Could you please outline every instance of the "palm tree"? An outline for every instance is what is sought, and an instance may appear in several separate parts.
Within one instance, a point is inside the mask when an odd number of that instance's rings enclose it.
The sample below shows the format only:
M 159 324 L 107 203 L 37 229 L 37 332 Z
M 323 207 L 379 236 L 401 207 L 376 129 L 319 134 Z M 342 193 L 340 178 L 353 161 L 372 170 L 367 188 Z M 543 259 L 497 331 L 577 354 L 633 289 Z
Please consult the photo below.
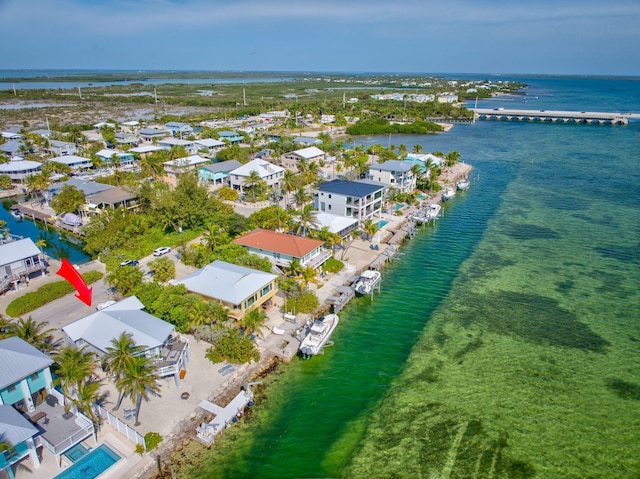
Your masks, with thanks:
M 35 196 L 36 200 L 38 197 L 38 193 L 42 193 L 50 187 L 51 181 L 48 177 L 41 173 L 42 174 L 32 175 L 26 178 L 26 186 L 27 192 Z
M 296 277 L 302 270 L 302 265 L 299 259 L 297 258 L 293 258 L 289 263 L 288 268 L 287 266 L 288 273 L 292 276 Z
M 79 348 L 75 346 L 66 346 L 56 354 L 53 358 L 56 364 L 54 369 L 57 377 L 54 381 L 54 385 L 60 386 L 65 396 L 74 399 L 79 399 L 78 393 L 82 382 L 87 380 L 94 374 L 94 370 L 97 365 L 96 357 L 91 351 L 87 351 L 85 347 Z
M 412 151 L 415 153 L 421 153 L 425 150 L 423 150 L 423 146 L 420 144 L 415 144 Z
M 203 234 L 204 243 L 209 250 L 212 251 L 218 246 L 223 243 L 228 243 L 228 237 L 225 230 L 220 226 L 212 222 L 206 226 L 206 230 Z
M 297 188 L 299 182 L 298 178 L 294 172 L 290 170 L 285 170 L 284 175 L 281 181 L 281 185 L 286 193 L 287 199 L 287 205 L 289 202 L 289 194 Z
M 307 236 L 309 233 L 312 227 L 317 229 L 319 224 L 317 216 L 318 212 L 314 210 L 313 205 L 307 204 L 300 210 L 296 211 L 296 215 L 297 229 L 301 236 Z
M 371 242 L 378 228 L 377 224 L 373 222 L 374 221 L 370 218 L 363 222 L 361 226 L 364 231 L 366 234 L 370 242 Z
M 102 402 L 106 394 L 100 392 L 101 381 L 95 378 L 90 378 L 87 380 L 83 380 L 78 384 L 76 392 L 77 393 L 76 398 L 72 399 L 64 408 L 67 413 L 71 405 L 75 406 L 78 410 L 86 416 L 93 422 L 95 431 L 97 431 L 101 418 L 95 411 L 94 404 Z
M 302 208 L 311 198 L 309 194 L 305 191 L 304 187 L 299 187 L 294 195 L 294 202 L 298 208 Z
M 111 346 L 107 347 L 106 353 L 103 357 L 104 369 L 106 373 L 111 375 L 116 381 L 122 377 L 124 373 L 131 365 L 135 361 L 135 357 L 143 351 L 142 347 L 135 344 L 131 333 L 122 332 L 121 335 L 111 340 Z M 120 400 L 116 409 L 119 408 Z
M 142 400 L 149 401 L 149 392 L 158 395 L 161 388 L 157 383 L 156 367 L 144 356 L 137 356 L 116 382 L 116 387 L 120 394 L 120 397 L 116 409 L 120 406 L 122 399 L 126 396 L 130 396 L 135 405 L 135 425 L 140 426 L 139 415 Z
M 17 323 L 13 323 L 8 327 L 13 336 L 17 336 L 38 349 L 44 351 L 52 351 L 55 347 L 52 334 L 55 330 L 47 327 L 49 323 L 45 321 L 41 322 L 36 322 L 30 315 L 27 320 L 19 319 Z
M 457 163 L 460 158 L 461 158 L 461 154 L 457 151 L 455 150 L 450 151 L 445 157 L 446 162 L 446 166 L 450 167 Z
M 307 290 L 309 283 L 313 283 L 317 284 L 320 282 L 316 278 L 317 274 L 317 270 L 310 266 L 305 266 L 297 276 L 297 279 L 299 279 L 303 290 Z
M 258 172 L 254 170 L 251 170 L 248 176 L 244 180 L 243 184 L 248 186 L 251 190 L 252 196 L 253 201 L 255 202 L 255 191 L 256 187 L 262 180 Z
M 246 313 L 242 321 L 243 327 L 244 325 L 243 337 L 255 332 L 263 336 L 259 328 L 262 326 L 266 319 L 266 315 L 264 311 L 260 308 L 256 308 Z

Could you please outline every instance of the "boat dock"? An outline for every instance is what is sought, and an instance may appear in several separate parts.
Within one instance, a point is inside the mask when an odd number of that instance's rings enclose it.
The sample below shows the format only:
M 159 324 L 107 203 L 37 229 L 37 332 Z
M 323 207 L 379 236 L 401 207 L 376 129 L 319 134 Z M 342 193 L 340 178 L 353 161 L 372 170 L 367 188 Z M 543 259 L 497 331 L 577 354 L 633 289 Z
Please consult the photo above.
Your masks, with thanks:
M 226 428 L 230 427 L 231 424 L 237 422 L 237 418 L 242 415 L 245 407 L 252 406 L 253 394 L 248 386 L 244 386 L 241 390 L 231 401 L 227 406 L 223 407 L 206 400 L 200 402 L 199 407 L 214 414 L 213 419 L 206 423 L 202 423 L 196 429 L 196 438 L 203 444 L 208 447 L 212 444 L 216 435 Z
M 326 300 L 330 303 L 333 313 L 337 313 L 355 296 L 355 292 L 351 287 L 347 286 L 339 286 L 336 290 L 336 295 L 331 296 Z M 349 279 L 350 285 L 357 280 L 357 276 Z
M 13 207 L 13 209 L 16 209 L 22 213 L 23 217 L 29 217 L 34 221 L 36 220 L 41 221 L 47 224 L 54 225 L 56 224 L 56 219 L 55 214 L 47 210 L 31 208 L 24 204 L 18 204 Z

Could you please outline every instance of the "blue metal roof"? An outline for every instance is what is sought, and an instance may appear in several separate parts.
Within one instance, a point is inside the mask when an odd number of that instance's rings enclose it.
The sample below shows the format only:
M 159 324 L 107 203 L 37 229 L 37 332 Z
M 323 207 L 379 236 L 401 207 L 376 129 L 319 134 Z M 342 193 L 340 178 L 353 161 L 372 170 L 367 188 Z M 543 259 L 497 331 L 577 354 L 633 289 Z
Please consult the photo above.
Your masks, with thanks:
M 354 197 L 365 197 L 373 193 L 384 189 L 386 185 L 380 184 L 373 184 L 368 182 L 352 181 L 346 181 L 337 179 L 328 182 L 324 182 L 318 187 L 318 191 Z

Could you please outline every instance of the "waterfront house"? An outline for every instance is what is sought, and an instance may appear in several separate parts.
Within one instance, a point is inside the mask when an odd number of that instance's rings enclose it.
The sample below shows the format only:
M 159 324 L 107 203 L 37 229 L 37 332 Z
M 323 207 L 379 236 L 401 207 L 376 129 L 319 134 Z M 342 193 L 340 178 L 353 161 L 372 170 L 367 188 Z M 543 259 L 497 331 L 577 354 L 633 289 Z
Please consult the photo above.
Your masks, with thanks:
M 112 345 L 112 339 L 117 339 L 123 333 L 130 334 L 134 343 L 142 348 L 141 354 L 154 360 L 158 369 L 157 374 L 161 377 L 173 376 L 178 387 L 180 386 L 181 371 L 186 369 L 190 359 L 190 353 L 188 341 L 177 336 L 173 325 L 142 310 L 144 306 L 137 297 L 131 296 L 112 305 L 69 324 L 62 328 L 63 335 L 66 343 L 86 348 L 100 358 L 106 354 Z
M 169 122 L 165 124 L 165 129 L 174 137 L 182 138 L 191 135 L 193 132 L 193 128 L 189 124 L 181 122 Z
M 314 206 L 317 210 L 356 219 L 360 222 L 375 216 L 380 217 L 382 212 L 384 192 L 387 186 L 378 182 L 367 180 L 350 181 L 340 180 L 333 180 L 320 183 L 314 196 Z
M 303 161 L 308 164 L 312 162 L 318 163 L 325 160 L 325 152 L 317 147 L 313 146 L 287 153 L 282 156 L 282 167 L 298 171 L 300 162 Z
M 109 209 L 114 209 L 120 207 L 131 210 L 138 207 L 138 194 L 132 187 L 124 185 L 102 191 L 91 196 L 87 203 L 80 208 L 81 216 L 87 216 L 99 213 L 104 210 Z
M 29 160 L 25 160 L 21 157 L 12 157 L 8 163 L 0 163 L 0 175 L 6 175 L 10 177 L 13 183 L 24 183 L 27 177 L 38 174 L 41 172 L 42 163 Z
M 53 155 L 61 156 L 72 155 L 78 151 L 77 147 L 75 143 L 68 142 L 56 140 L 49 140 L 49 150 Z
M 191 292 L 200 295 L 206 300 L 212 300 L 217 301 L 227 308 L 229 317 L 238 320 L 242 320 L 247 312 L 260 307 L 269 309 L 272 305 L 272 300 L 277 292 L 277 276 L 272 274 L 217 260 L 183 279 L 173 283 L 182 284 Z
M 89 169 L 93 167 L 91 160 L 87 158 L 74 155 L 67 155 L 65 156 L 60 156 L 50 159 L 50 161 L 68 165 L 74 173 L 78 173 L 85 170 Z
M 164 167 L 168 177 L 171 178 L 177 178 L 178 175 L 187 171 L 195 169 L 207 163 L 210 163 L 211 160 L 198 155 L 193 155 L 186 157 L 164 162 Z
M 359 223 L 358 219 L 346 217 L 325 212 L 317 212 L 316 216 L 317 226 L 317 230 L 322 230 L 325 226 L 330 233 L 338 234 L 341 238 L 345 239 L 357 228 Z
M 261 180 L 265 181 L 267 186 L 271 188 L 278 188 L 284 175 L 284 169 L 261 159 L 255 159 L 229 172 L 229 186 L 234 189 L 243 192 L 247 178 L 250 176 L 253 170 L 257 173 Z
M 183 146 L 189 155 L 194 155 L 198 152 L 198 147 L 194 141 L 189 140 L 185 140 L 178 138 L 164 138 L 159 140 L 157 144 L 168 152 L 174 147 Z
M 112 149 L 103 149 L 95 153 L 96 155 L 103 160 L 106 166 L 112 166 L 114 162 L 113 159 L 114 155 L 118 158 L 117 162 L 118 166 L 125 168 L 130 168 L 133 166 L 135 158 L 132 153 L 126 153 L 118 150 Z
M 219 138 L 222 142 L 227 142 L 231 145 L 243 142 L 244 137 L 236 132 L 230 131 L 222 131 L 218 132 Z
M 29 455 L 34 466 L 40 466 L 36 448 L 41 445 L 55 455 L 60 465 L 60 454 L 94 434 L 94 424 L 85 416 L 77 412 L 65 411 L 64 405 L 65 397 L 53 387 L 53 380 L 50 367 L 53 363 L 52 359 L 20 338 L 12 337 L 0 341 L 0 405 L 0 435 L 9 434 L 7 438 L 15 449 L 0 455 L 0 469 L 16 463 Z M 36 429 L 36 434 L 32 434 L 32 430 L 28 423 Z M 12 437 L 13 432 L 19 433 Z
M 369 178 L 375 181 L 385 184 L 401 193 L 410 193 L 414 191 L 416 186 L 416 178 L 412 171 L 413 164 L 407 161 L 393 160 L 389 160 L 382 163 L 372 165 L 369 170 Z
M 61 190 L 66 185 L 72 186 L 82 192 L 86 200 L 98 193 L 114 188 L 114 186 L 101 183 L 76 177 L 73 177 L 66 181 L 58 184 L 52 188 L 53 193 L 55 194 Z
M 199 152 L 202 151 L 206 151 L 206 154 L 211 155 L 215 155 L 215 153 L 221 149 L 225 148 L 227 145 L 222 141 L 210 138 L 203 139 L 194 141 L 195 146 Z
M 4 242 L 0 246 L 0 292 L 4 292 L 13 284 L 16 290 L 19 282 L 24 282 L 28 283 L 33 274 L 45 272 L 45 266 L 41 251 L 30 238 L 25 238 L 19 240 Z
M 149 142 L 163 138 L 167 135 L 167 131 L 155 128 L 144 128 L 137 131 L 138 136 L 144 141 Z
M 201 180 L 214 186 L 221 186 L 227 184 L 229 173 L 243 165 L 238 160 L 229 160 L 227 161 L 210 164 L 206 164 L 198 169 L 198 175 Z
M 297 137 L 292 140 L 293 144 L 294 143 L 311 146 L 315 145 L 319 145 L 322 144 L 322 140 L 318 138 L 302 137 Z
M 244 246 L 249 252 L 268 259 L 277 266 L 287 268 L 293 259 L 297 259 L 303 266 L 319 267 L 331 257 L 331 253 L 324 248 L 322 241 L 290 234 L 277 233 L 271 230 L 257 228 L 232 241 L 235 243 Z
M 427 165 L 431 165 L 441 167 L 445 164 L 445 159 L 434 155 L 430 153 L 408 153 L 404 160 L 414 164 L 418 164 L 426 171 Z

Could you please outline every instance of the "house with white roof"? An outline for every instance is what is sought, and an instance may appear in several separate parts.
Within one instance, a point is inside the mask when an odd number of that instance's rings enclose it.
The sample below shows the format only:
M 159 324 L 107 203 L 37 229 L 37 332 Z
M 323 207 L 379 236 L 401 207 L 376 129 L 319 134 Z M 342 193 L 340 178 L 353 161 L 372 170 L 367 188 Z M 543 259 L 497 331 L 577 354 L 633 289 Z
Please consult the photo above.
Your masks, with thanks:
M 349 218 L 354 218 L 361 222 L 374 216 L 381 217 L 384 196 L 384 192 L 387 186 L 381 183 L 367 180 L 347 181 L 337 180 L 327 181 L 320 184 L 314 196 L 314 208 L 322 212 L 327 212 Z
M 185 140 L 178 138 L 163 138 L 157 142 L 158 146 L 159 146 L 168 151 L 170 151 L 173 147 L 180 146 L 184 147 L 188 154 L 194 155 L 198 152 L 198 147 L 194 141 L 189 140 Z
M 247 312 L 260 307 L 267 308 L 272 305 L 272 300 L 277 292 L 277 275 L 256 270 L 217 260 L 183 279 L 173 283 L 176 284 L 183 284 L 190 292 L 198 294 L 207 300 L 217 301 L 227 308 L 229 317 L 240 321 Z
M 255 171 L 261 179 L 265 181 L 268 187 L 273 188 L 278 188 L 284 175 L 284 168 L 272 164 L 262 159 L 255 159 L 233 170 L 229 174 L 229 186 L 234 189 L 243 192 L 246 181 L 250 176 L 252 171 Z
M 15 448 L 9 451 L 0 452 L 0 470 L 6 470 L 10 478 L 14 475 L 10 467 L 29 456 L 34 467 L 39 467 L 40 459 L 36 448 L 43 446 L 55 455 L 59 465 L 61 454 L 94 434 L 94 427 L 92 422 L 82 414 L 64 410 L 64 396 L 53 387 L 50 366 L 54 363 L 51 358 L 20 338 L 11 337 L 0 341 L 0 411 L 0 436 Z
M 73 171 L 77 172 L 89 169 L 93 167 L 93 164 L 89 158 L 82 157 L 74 155 L 66 155 L 52 158 L 51 161 L 68 165 Z
M 41 171 L 42 163 L 29 160 L 25 160 L 21 157 L 12 157 L 8 163 L 0 163 L 0 175 L 7 175 L 11 178 L 13 183 L 23 183 L 30 176 L 39 174 Z
M 211 160 L 198 155 L 192 155 L 187 157 L 171 160 L 164 162 L 165 170 L 169 178 L 176 178 L 180 174 L 193 169 L 197 169 L 205 164 L 210 163 Z
M 25 148 L 25 144 L 19 140 L 10 140 L 5 143 L 0 144 L 0 150 L 8 156 L 15 156 L 19 154 Z
M 297 171 L 299 168 L 299 163 L 302 161 L 306 162 L 307 164 L 313 162 L 317 163 L 325 160 L 326 154 L 324 151 L 314 146 L 313 146 L 287 153 L 282 156 L 282 164 L 285 168 Z
M 410 193 L 414 191 L 416 186 L 416 178 L 412 170 L 413 164 L 407 161 L 393 160 L 389 160 L 382 163 L 372 165 L 369 170 L 368 177 L 373 180 L 387 185 L 401 193 Z
M 222 141 L 211 138 L 204 138 L 206 139 L 195 140 L 194 143 L 198 151 L 206 150 L 207 154 L 211 155 L 215 155 L 215 153 L 221 149 L 226 148 L 227 145 Z
M 422 154 L 424 153 L 410 153 L 405 157 L 405 161 L 420 165 L 424 171 L 427 171 L 427 165 L 432 165 L 437 166 L 441 168 L 445 163 L 445 159 L 434 155 L 430 153 Z
M 159 377 L 174 376 L 177 386 L 180 387 L 180 371 L 186 368 L 190 360 L 190 353 L 188 341 L 177 336 L 173 325 L 144 311 L 144 306 L 136 296 L 130 296 L 108 307 L 67 325 L 62 328 L 63 335 L 66 343 L 85 348 L 100 357 L 107 353 L 112 344 L 112 340 L 120 337 L 124 333 L 129 334 L 136 345 L 142 347 L 142 352 L 146 357 L 154 359 Z
M 137 154 L 142 158 L 147 156 L 158 151 L 165 150 L 162 147 L 154 145 L 140 145 L 142 146 L 135 147 L 127 150 L 132 153 Z
M 236 132 L 230 131 L 220 131 L 219 133 L 218 131 L 219 139 L 222 141 L 228 141 L 230 145 L 237 144 L 235 143 L 240 143 L 243 141 L 244 137 Z
M 293 143 L 297 143 L 303 145 L 318 145 L 322 144 L 322 140 L 318 138 L 306 137 L 305 137 L 299 136 L 301 137 L 297 137 L 292 140 Z
M 25 238 L 20 240 L 4 242 L 0 247 L 0 292 L 4 292 L 13 284 L 16 289 L 19 282 L 28 282 L 33 274 L 37 273 L 41 273 L 45 271 L 45 266 L 42 254 L 40 250 L 30 238 Z
M 117 157 L 119 166 L 126 167 L 132 167 L 135 159 L 133 153 L 126 153 L 118 150 L 112 149 L 103 149 L 96 152 L 96 156 L 97 156 L 103 160 L 107 166 L 114 164 L 113 157 L 115 156 Z
M 206 164 L 198 169 L 198 175 L 200 179 L 214 186 L 221 186 L 228 183 L 228 177 L 230 172 L 242 166 L 240 162 L 236 160 L 227 160 L 229 161 L 219 162 L 211 164 Z
M 316 220 L 318 224 L 317 229 L 321 230 L 325 227 L 332 233 L 337 234 L 343 239 L 349 236 L 353 230 L 357 229 L 359 222 L 356 218 L 350 218 L 325 212 L 317 212 L 316 216 Z

